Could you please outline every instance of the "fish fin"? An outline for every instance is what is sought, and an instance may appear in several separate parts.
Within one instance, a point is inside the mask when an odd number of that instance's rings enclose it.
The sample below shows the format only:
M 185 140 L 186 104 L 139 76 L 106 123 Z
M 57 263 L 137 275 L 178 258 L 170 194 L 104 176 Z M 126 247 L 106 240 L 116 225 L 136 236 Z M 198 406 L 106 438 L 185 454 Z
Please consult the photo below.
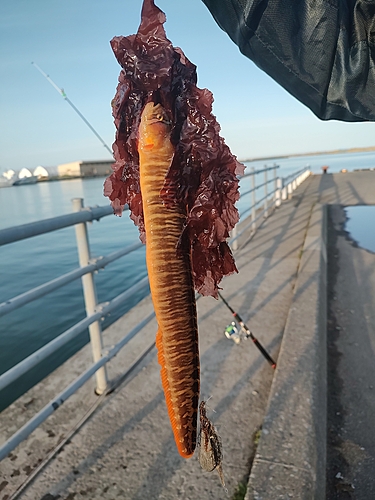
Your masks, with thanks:
M 177 422 L 175 409 L 173 404 L 171 395 L 170 384 L 166 367 L 164 351 L 163 344 L 163 336 L 162 332 L 160 328 L 158 328 L 156 339 L 156 345 L 158 352 L 158 361 L 161 366 L 161 376 L 162 386 L 163 386 L 168 413 L 177 448 L 180 455 L 184 458 L 189 458 L 194 454 L 187 452 L 180 434 L 180 427 Z

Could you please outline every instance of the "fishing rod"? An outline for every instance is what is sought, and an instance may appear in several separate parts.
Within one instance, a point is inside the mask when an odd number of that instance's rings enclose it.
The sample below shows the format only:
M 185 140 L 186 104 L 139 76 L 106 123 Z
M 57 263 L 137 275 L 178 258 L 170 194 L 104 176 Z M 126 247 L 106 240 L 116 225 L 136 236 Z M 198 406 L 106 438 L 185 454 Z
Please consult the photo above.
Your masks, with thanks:
M 88 121 L 67 96 L 63 89 L 58 87 L 53 81 L 35 62 L 30 63 L 35 66 L 37 70 L 41 73 L 66 101 L 73 109 L 85 123 L 100 141 L 102 144 L 112 156 L 113 153 L 109 147 L 101 137 L 98 133 Z
M 274 369 L 276 368 L 276 363 L 257 339 L 252 333 L 243 321 L 237 312 L 234 311 L 234 310 L 219 292 L 217 293 L 223 302 L 232 313 L 235 319 L 238 323 L 245 334 L 246 338 L 250 338 L 265 358 Z M 232 334 L 229 326 L 226 330 L 226 335 L 230 338 Z M 239 343 L 239 340 L 236 342 Z M 228 331 L 228 336 L 227 334 Z

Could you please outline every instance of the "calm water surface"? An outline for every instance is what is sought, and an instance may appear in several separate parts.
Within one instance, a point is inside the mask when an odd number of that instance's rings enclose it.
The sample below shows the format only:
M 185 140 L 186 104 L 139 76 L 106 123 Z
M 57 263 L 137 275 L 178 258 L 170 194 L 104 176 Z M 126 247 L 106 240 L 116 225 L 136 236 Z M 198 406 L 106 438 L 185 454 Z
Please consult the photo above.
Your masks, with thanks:
M 375 206 L 353 206 L 351 207 L 346 207 L 345 210 L 347 216 L 347 220 L 345 226 L 346 231 L 348 231 L 353 240 L 355 240 L 360 247 L 375 253 Z
M 0 373 L 2 373 L 85 317 L 83 295 L 80 279 L 5 316 L 0 318 Z M 6 300 L 79 267 L 74 226 L 0 247 L 0 303 Z M 108 205 L 108 200 L 102 194 L 103 178 L 83 180 L 79 179 L 40 183 L 0 189 L 0 229 L 72 212 L 71 199 L 77 197 L 84 198 L 85 206 Z M 108 301 L 146 276 L 145 252 L 143 248 L 107 266 L 95 275 L 99 303 Z M 110 215 L 88 225 L 92 257 L 106 255 L 137 240 L 138 232 L 126 213 L 121 217 Z M 0 411 L 14 399 L 74 353 L 88 341 L 88 332 L 86 331 L 38 366 L 27 376 L 23 377 L 0 393 Z M 104 321 L 103 328 L 107 327 L 143 298 L 145 291 L 134 295 L 130 301 Z
M 80 281 L 76 281 L 20 309 L 0 318 L 0 374 L 5 371 L 85 317 L 83 297 Z M 74 226 L 51 233 L 0 247 L 0 303 L 78 267 Z M 83 198 L 86 206 L 107 205 L 109 201 L 102 195 L 104 178 L 80 179 L 41 183 L 0 189 L 0 229 L 61 215 L 72 212 L 71 199 L 77 197 Z M 99 302 L 108 301 L 138 281 L 146 275 L 145 252 L 143 248 L 109 265 L 95 276 Z M 138 240 L 138 231 L 125 212 L 121 218 L 111 215 L 89 225 L 89 236 L 93 258 L 107 254 Z M 284 177 L 308 165 L 314 173 L 320 173 L 322 165 L 329 165 L 329 172 L 338 172 L 345 167 L 348 171 L 360 168 L 375 168 L 375 154 L 370 153 L 302 157 L 274 160 L 279 166 L 278 175 Z M 84 332 L 57 353 L 38 365 L 29 373 L 0 393 L 0 411 L 30 387 L 68 358 L 88 341 L 88 333 Z M 118 311 L 104 320 L 103 328 L 108 326 L 144 297 L 145 292 L 136 295 Z M 238 207 L 241 213 L 249 204 L 249 195 L 239 202 Z M 247 167 L 263 168 L 265 161 L 247 163 Z M 249 189 L 251 180 L 243 179 L 241 187 L 242 192 Z M 262 175 L 257 181 L 262 182 Z

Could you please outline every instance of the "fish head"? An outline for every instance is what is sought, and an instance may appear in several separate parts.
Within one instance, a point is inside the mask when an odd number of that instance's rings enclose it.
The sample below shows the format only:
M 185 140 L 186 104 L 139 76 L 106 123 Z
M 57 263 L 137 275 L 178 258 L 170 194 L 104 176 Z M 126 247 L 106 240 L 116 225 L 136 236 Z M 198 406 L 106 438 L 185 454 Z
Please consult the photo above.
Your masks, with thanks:
M 141 117 L 138 136 L 138 150 L 145 152 L 158 148 L 163 147 L 166 141 L 170 142 L 170 135 L 172 124 L 164 108 L 161 104 L 155 104 L 152 102 L 148 102 L 144 108 Z

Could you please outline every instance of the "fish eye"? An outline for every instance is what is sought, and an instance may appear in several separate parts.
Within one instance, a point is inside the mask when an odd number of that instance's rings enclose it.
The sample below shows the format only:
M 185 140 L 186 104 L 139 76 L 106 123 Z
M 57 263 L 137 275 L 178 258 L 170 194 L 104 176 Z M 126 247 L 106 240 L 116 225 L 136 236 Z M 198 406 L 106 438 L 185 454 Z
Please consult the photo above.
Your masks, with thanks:
M 159 113 L 156 115 L 156 119 L 159 121 L 163 121 L 164 119 L 163 115 Z

